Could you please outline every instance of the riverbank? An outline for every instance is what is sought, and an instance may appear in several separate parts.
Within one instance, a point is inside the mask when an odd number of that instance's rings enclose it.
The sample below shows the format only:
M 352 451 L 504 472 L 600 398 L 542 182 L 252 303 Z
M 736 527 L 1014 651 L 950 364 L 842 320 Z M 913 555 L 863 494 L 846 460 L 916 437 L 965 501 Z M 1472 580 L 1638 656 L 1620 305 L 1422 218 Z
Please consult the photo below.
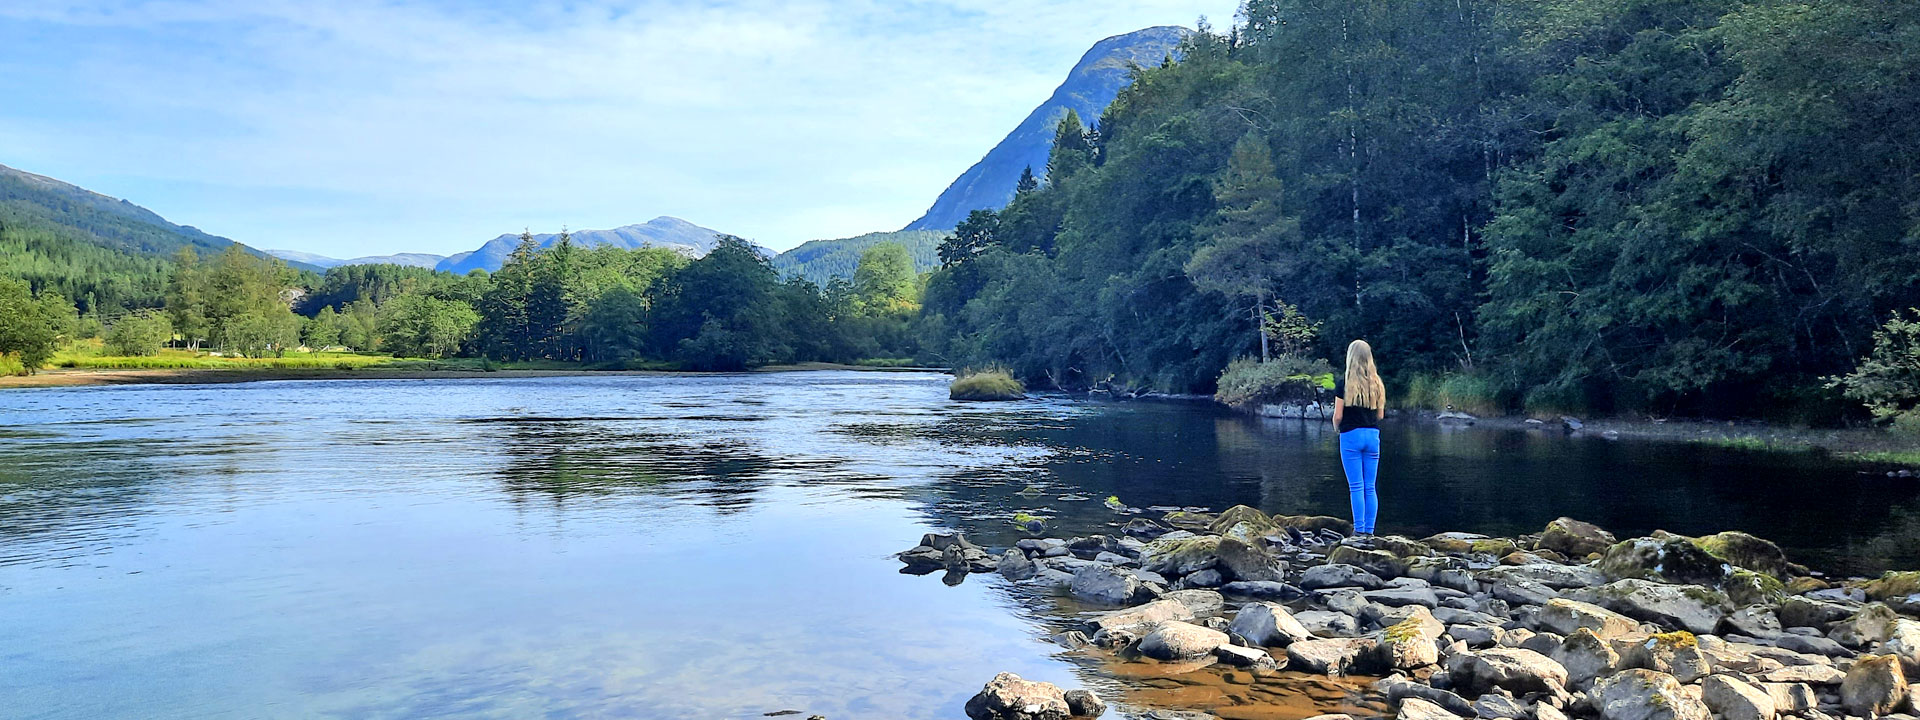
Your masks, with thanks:
M 1622 540 L 1591 524 L 1561 517 L 1537 533 L 1508 538 L 1453 532 L 1423 538 L 1350 536 L 1345 521 L 1330 517 L 1270 516 L 1241 505 L 1218 514 L 1168 509 L 1155 520 L 1124 505 L 1114 534 L 1067 538 L 1028 537 L 1003 550 L 978 547 L 959 534 L 930 534 L 899 556 L 909 574 L 943 573 L 948 586 L 980 572 L 1099 609 L 1062 618 L 1051 642 L 1150 688 L 1118 699 L 1150 717 L 1249 719 L 1337 713 L 1416 720 L 1500 719 L 1519 720 L 1751 720 L 1910 717 L 1916 691 L 1906 678 L 1920 674 L 1920 572 L 1889 573 L 1879 578 L 1829 578 L 1790 561 L 1774 543 L 1737 531 L 1690 538 L 1663 532 Z M 1106 704 L 1088 693 L 1002 675 L 989 681 L 965 708 L 976 719 L 1098 716 Z
M 1395 411 L 1391 415 L 1398 420 L 1461 427 L 1559 433 L 1616 439 L 1697 443 L 1722 447 L 1768 451 L 1826 453 L 1840 460 L 1889 466 L 1888 471 L 1920 467 L 1920 449 L 1914 441 L 1881 428 L 1865 427 L 1843 428 L 1814 428 L 1779 426 L 1755 421 L 1729 421 L 1614 418 L 1543 420 L 1521 416 L 1475 417 L 1429 411 Z
M 376 365 L 350 369 L 328 368 L 304 369 L 244 368 L 90 369 L 55 369 L 24 376 L 0 376 L 0 389 L 16 388 L 96 386 L 147 384 L 214 384 L 298 380 L 377 380 L 450 379 L 484 377 L 493 378 L 525 378 L 581 376 L 659 376 L 715 374 L 668 370 L 524 369 L 485 369 L 478 367 L 418 367 L 388 368 Z M 937 368 L 888 367 L 827 363 L 803 363 L 761 367 L 749 372 L 777 372 L 846 370 L 880 372 L 944 371 Z

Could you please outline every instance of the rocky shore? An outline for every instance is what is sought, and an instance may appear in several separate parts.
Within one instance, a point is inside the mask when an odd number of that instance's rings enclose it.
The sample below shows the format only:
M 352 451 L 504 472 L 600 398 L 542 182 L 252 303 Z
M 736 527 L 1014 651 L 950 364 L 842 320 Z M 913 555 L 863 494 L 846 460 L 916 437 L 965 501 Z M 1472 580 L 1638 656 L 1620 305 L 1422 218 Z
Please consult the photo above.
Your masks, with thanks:
M 1112 535 L 1025 539 L 994 554 L 957 534 L 930 534 L 899 556 L 911 574 L 945 573 L 950 584 L 970 573 L 994 573 L 1106 608 L 1052 639 L 1069 650 L 1163 663 L 1172 674 L 1224 663 L 1255 675 L 1294 673 L 1372 678 L 1367 706 L 1400 720 L 1636 720 L 1913 719 L 1920 695 L 1920 631 L 1920 572 L 1893 572 L 1876 579 L 1828 579 L 1790 561 L 1772 542 L 1737 531 L 1692 538 L 1663 532 L 1622 540 L 1591 524 L 1561 517 L 1539 533 L 1511 539 L 1449 532 L 1422 539 L 1350 536 L 1346 521 L 1325 516 L 1272 516 L 1238 505 L 1218 514 L 1180 510 L 1130 518 Z M 1087 690 L 1067 690 L 1004 673 L 992 679 L 964 708 L 974 720 L 1060 720 L 1101 715 L 1107 705 Z M 1142 709 L 1139 718 L 1212 718 L 1189 711 Z

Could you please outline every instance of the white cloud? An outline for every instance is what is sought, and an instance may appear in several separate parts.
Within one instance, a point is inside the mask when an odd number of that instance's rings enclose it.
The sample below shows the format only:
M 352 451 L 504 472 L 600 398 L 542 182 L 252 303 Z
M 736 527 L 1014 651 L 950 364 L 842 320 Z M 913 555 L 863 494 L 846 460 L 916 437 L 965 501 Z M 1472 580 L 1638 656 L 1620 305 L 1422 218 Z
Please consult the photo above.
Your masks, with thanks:
M 306 2 L 206 0 L 200 2 L 48 3 L 0 7 L 0 42 L 0 92 L 57 94 L 52 102 L 0 106 L 0 161 L 127 197 L 172 218 L 253 244 L 343 256 L 401 251 L 456 252 L 515 227 L 607 227 L 670 214 L 776 246 L 903 226 L 1051 91 L 1087 47 L 1103 37 L 1157 24 L 1189 24 L 1202 12 L 1223 23 L 1233 4 L 1219 0 L 1122 0 L 1099 3 L 944 1 L 874 2 L 552 3 L 483 7 L 468 3 Z

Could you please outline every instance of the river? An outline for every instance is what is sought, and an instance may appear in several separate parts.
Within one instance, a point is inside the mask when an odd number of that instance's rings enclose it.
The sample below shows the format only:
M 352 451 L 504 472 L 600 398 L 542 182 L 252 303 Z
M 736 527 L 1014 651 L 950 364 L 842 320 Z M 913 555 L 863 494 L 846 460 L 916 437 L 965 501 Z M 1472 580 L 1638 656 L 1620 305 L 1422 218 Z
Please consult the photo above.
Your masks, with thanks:
M 1129 673 L 1047 643 L 1074 607 L 982 575 L 955 586 L 902 573 L 892 556 L 929 531 L 959 529 L 998 549 L 1021 537 L 1009 518 L 1022 511 L 1050 518 L 1049 535 L 1104 531 L 1123 519 L 1099 502 L 1111 494 L 1136 507 L 1254 505 L 1272 513 L 1346 514 L 1332 434 L 1317 425 L 1243 418 L 1202 403 L 1089 401 L 1052 396 L 1015 403 L 964 404 L 945 399 L 945 376 L 919 373 L 801 372 L 740 375 L 441 380 L 349 380 L 37 389 L 0 392 L 0 709 L 21 718 L 341 716 L 756 717 L 783 710 L 847 718 L 958 718 L 964 700 L 1000 670 L 1139 702 L 1154 689 Z M 1793 558 L 1837 573 L 1920 566 L 1920 487 L 1816 456 L 1389 422 L 1384 433 L 1381 532 L 1419 536 L 1451 529 L 1517 535 L 1569 514 L 1621 532 L 1745 530 L 1780 542 Z M 1330 691 L 1301 679 L 1299 716 Z

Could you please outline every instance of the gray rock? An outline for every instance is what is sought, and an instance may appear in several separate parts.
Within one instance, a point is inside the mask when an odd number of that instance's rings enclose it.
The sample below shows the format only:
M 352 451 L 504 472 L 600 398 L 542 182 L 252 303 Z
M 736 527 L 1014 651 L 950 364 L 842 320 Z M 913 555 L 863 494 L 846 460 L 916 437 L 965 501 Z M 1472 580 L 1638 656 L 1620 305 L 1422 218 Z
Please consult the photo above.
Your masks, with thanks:
M 1444 623 L 1450 625 L 1458 624 L 1479 625 L 1491 625 L 1498 626 L 1502 621 L 1489 614 L 1477 611 L 1443 606 L 1432 610 L 1434 617 Z
M 1595 684 L 1591 699 L 1602 720 L 1710 720 L 1710 712 L 1703 701 L 1684 690 L 1678 681 L 1668 675 L 1645 669 L 1630 669 L 1601 680 Z
M 1286 561 L 1259 548 L 1231 538 L 1224 538 L 1217 545 L 1218 568 L 1228 581 L 1260 581 L 1285 582 L 1288 568 Z
M 1084 632 L 1077 630 L 1069 630 L 1051 636 L 1050 640 L 1056 644 L 1071 650 L 1078 650 L 1091 644 L 1091 640 Z
M 1527 646 L 1527 642 L 1537 634 L 1533 631 L 1525 628 L 1502 629 L 1495 640 L 1502 647 L 1518 647 L 1523 648 Z M 1550 652 L 1541 654 L 1550 656 Z
M 1517 578 L 1496 581 L 1493 585 L 1493 596 L 1514 605 L 1541 605 L 1558 596 L 1551 588 L 1536 582 Z
M 898 553 L 895 557 L 906 564 L 908 571 L 930 571 L 942 569 L 944 561 L 944 553 L 937 549 L 926 546 L 920 546 Z
M 999 558 L 997 565 L 997 571 L 1008 580 L 1015 581 L 1025 580 L 1034 577 L 1038 572 L 1038 566 L 1020 550 L 1016 549 L 1010 549 Z
M 1435 664 L 1439 661 L 1439 647 L 1436 641 L 1437 637 L 1420 619 L 1410 618 L 1400 623 L 1384 629 L 1374 636 L 1380 666 L 1395 670 L 1409 670 Z
M 1577 630 L 1586 629 L 1603 640 L 1622 636 L 1637 631 L 1638 623 L 1623 615 L 1592 604 L 1563 598 L 1557 598 L 1544 603 L 1534 617 L 1536 627 L 1570 637 Z
M 1757 638 L 1767 638 L 1780 634 L 1784 629 L 1777 615 L 1770 607 L 1762 605 L 1751 605 L 1736 610 L 1726 618 L 1726 626 L 1736 633 Z
M 1682 586 L 1625 578 L 1597 589 L 1598 604 L 1631 617 L 1672 627 L 1678 626 L 1697 634 L 1709 634 L 1715 631 L 1725 616 L 1726 598 L 1716 591 L 1697 586 Z
M 1501 629 L 1496 625 L 1464 624 L 1456 624 L 1448 627 L 1446 637 L 1463 643 L 1468 647 L 1474 649 L 1485 649 L 1499 644 L 1498 639 Z
M 1186 575 L 1178 583 L 1181 588 L 1215 588 L 1225 584 L 1224 576 L 1216 569 L 1210 568 Z
M 1104 701 L 1090 691 L 1082 689 L 1066 691 L 1063 695 L 1072 716 L 1090 718 L 1097 717 L 1103 714 L 1107 707 Z
M 1184 661 L 1204 658 L 1212 655 L 1215 648 L 1228 643 L 1228 636 L 1223 632 L 1181 621 L 1169 621 L 1160 625 L 1141 639 L 1138 647 L 1141 654 L 1151 658 L 1166 661 Z
M 1890 639 L 1896 624 L 1901 618 L 1885 604 L 1876 602 L 1866 605 L 1852 617 L 1834 624 L 1828 636 L 1833 641 L 1848 648 L 1863 649 L 1877 643 L 1882 643 Z
M 1910 678 L 1920 678 L 1920 622 L 1903 618 L 1896 622 L 1890 631 L 1888 640 L 1884 644 L 1884 650 L 1899 658 L 1904 670 Z
M 1378 577 L 1356 566 L 1344 564 L 1329 564 L 1311 567 L 1302 573 L 1299 583 L 1303 589 L 1308 590 L 1343 587 L 1356 587 L 1365 590 L 1374 590 L 1385 587 L 1385 581 Z
M 1264 581 L 1237 581 L 1227 583 L 1218 589 L 1222 592 L 1229 595 L 1270 600 L 1283 600 L 1297 598 L 1306 595 L 1302 589 L 1282 582 Z
M 1193 619 L 1194 613 L 1189 606 L 1177 600 L 1161 599 L 1136 607 L 1104 613 L 1093 617 L 1087 624 L 1092 631 L 1154 626 L 1162 622 Z
M 1566 668 L 1552 659 L 1533 651 L 1514 648 L 1497 648 L 1483 651 L 1462 653 L 1449 659 L 1447 669 L 1455 685 L 1462 690 L 1476 695 L 1488 692 L 1497 687 L 1516 693 L 1543 692 L 1564 688 L 1569 680 Z
M 1801 596 L 1793 596 L 1782 601 L 1777 611 L 1780 622 L 1787 627 L 1806 627 L 1825 628 L 1835 622 L 1846 619 L 1854 614 L 1854 608 L 1849 605 Z
M 1172 584 L 1162 575 L 1141 569 L 1136 568 L 1131 570 L 1132 574 L 1143 583 L 1150 583 L 1165 586 Z
M 1835 657 L 1850 657 L 1855 654 L 1839 643 L 1826 637 L 1789 633 L 1784 633 L 1770 639 L 1775 646 L 1797 652 Z
M 999 673 L 983 689 L 965 704 L 965 714 L 973 720 L 1065 720 L 1073 715 L 1062 690 L 1050 683 L 1027 681 L 1012 673 Z
M 1266 647 L 1285 647 L 1299 641 L 1313 639 L 1313 633 L 1283 606 L 1269 602 L 1252 602 L 1243 606 L 1236 615 L 1228 631 L 1256 645 Z
M 1709 709 L 1723 720 L 1774 720 L 1778 712 L 1772 696 L 1765 690 L 1729 675 L 1715 675 L 1705 678 L 1701 685 L 1701 697 Z
M 1157 599 L 1177 601 L 1185 605 L 1196 616 L 1208 615 L 1220 612 L 1224 607 L 1224 597 L 1219 593 L 1211 590 L 1201 589 L 1184 589 L 1164 593 Z
M 1459 716 L 1448 711 L 1436 704 L 1419 698 L 1410 697 L 1401 701 L 1396 720 L 1459 720 Z
M 1670 675 L 1683 684 L 1689 684 L 1711 673 L 1712 669 L 1707 657 L 1698 647 L 1695 637 L 1682 633 L 1653 636 L 1632 645 L 1622 659 L 1625 666 L 1652 670 Z
M 1332 638 L 1356 636 L 1359 632 L 1359 622 L 1351 615 L 1334 611 L 1316 610 L 1309 610 L 1298 613 L 1293 616 L 1315 636 Z
M 1407 561 L 1387 551 L 1362 549 L 1349 545 L 1341 545 L 1332 549 L 1327 558 L 1327 563 L 1354 565 L 1382 579 L 1402 576 L 1408 565 Z
M 1430 588 L 1401 588 L 1377 590 L 1364 592 L 1362 596 L 1368 601 L 1392 607 L 1400 607 L 1414 605 L 1430 608 L 1438 607 L 1439 600 Z
M 1831 665 L 1817 664 L 1810 665 L 1792 665 L 1763 673 L 1758 679 L 1771 683 L 1804 683 L 1812 685 L 1829 686 L 1841 685 L 1846 675 Z
M 1533 716 L 1532 707 L 1526 703 L 1506 695 L 1488 694 L 1482 696 L 1473 703 L 1476 716 L 1490 720 L 1531 720 Z
M 1125 555 L 1107 551 L 1101 551 L 1092 558 L 1093 561 L 1112 565 L 1119 567 L 1135 567 L 1139 564 L 1136 559 Z
M 956 546 L 966 549 L 982 550 L 978 546 L 968 541 L 964 533 L 928 533 L 923 535 L 920 546 L 929 547 L 935 550 L 943 551 L 949 547 Z
M 1907 705 L 1910 689 L 1898 658 L 1890 655 L 1862 657 L 1855 661 L 1846 674 L 1840 689 L 1842 704 L 1852 713 L 1867 717 L 1889 714 Z
M 1386 677 L 1374 683 L 1373 688 L 1387 697 L 1390 702 L 1397 703 L 1408 698 L 1417 698 L 1437 705 L 1449 712 L 1457 715 L 1470 716 L 1475 713 L 1470 702 L 1458 695 L 1449 691 L 1410 680 L 1401 675 L 1395 674 Z
M 1369 603 L 1362 595 L 1360 591 L 1348 588 L 1314 591 L 1311 596 L 1328 609 L 1356 616 L 1360 615 Z
M 1566 669 L 1568 682 L 1577 687 L 1584 687 L 1590 682 L 1613 673 L 1622 667 L 1622 660 L 1607 641 L 1597 636 L 1592 629 L 1582 627 L 1571 633 L 1551 656 Z
M 1070 592 L 1075 598 L 1088 602 L 1111 605 L 1125 605 L 1141 594 L 1142 583 L 1128 571 L 1103 564 L 1089 564 L 1076 571 L 1070 586 Z
M 1307 640 L 1292 643 L 1286 649 L 1289 660 L 1287 669 L 1327 675 L 1344 675 L 1350 672 L 1361 672 L 1369 668 L 1366 662 L 1373 653 L 1374 641 L 1368 638 L 1332 638 Z
M 1612 534 L 1593 524 L 1562 516 L 1548 524 L 1540 536 L 1539 547 L 1552 550 L 1570 558 L 1583 558 L 1592 553 L 1604 552 L 1617 541 Z M 1579 421 L 1567 417 L 1563 420 L 1569 428 L 1578 429 Z
M 1412 605 L 1397 608 L 1374 604 L 1370 604 L 1362 613 L 1361 619 L 1377 628 L 1382 629 L 1393 626 L 1410 619 L 1418 621 L 1429 636 L 1437 638 L 1445 633 L 1446 625 L 1435 619 L 1430 610 L 1422 606 Z
M 1532 637 L 1527 639 L 1521 643 L 1520 647 L 1534 651 L 1552 657 L 1563 644 L 1564 638 L 1553 632 L 1538 632 Z
M 1534 563 L 1523 565 L 1494 567 L 1480 573 L 1481 578 L 1489 581 L 1510 580 L 1525 580 L 1558 590 L 1596 586 L 1606 583 L 1606 577 L 1595 569 L 1585 566 L 1563 565 L 1555 563 Z
M 1767 693 L 1777 712 L 1785 714 L 1803 714 L 1816 708 L 1819 702 L 1817 695 L 1808 684 L 1801 683 L 1764 683 L 1759 687 Z

